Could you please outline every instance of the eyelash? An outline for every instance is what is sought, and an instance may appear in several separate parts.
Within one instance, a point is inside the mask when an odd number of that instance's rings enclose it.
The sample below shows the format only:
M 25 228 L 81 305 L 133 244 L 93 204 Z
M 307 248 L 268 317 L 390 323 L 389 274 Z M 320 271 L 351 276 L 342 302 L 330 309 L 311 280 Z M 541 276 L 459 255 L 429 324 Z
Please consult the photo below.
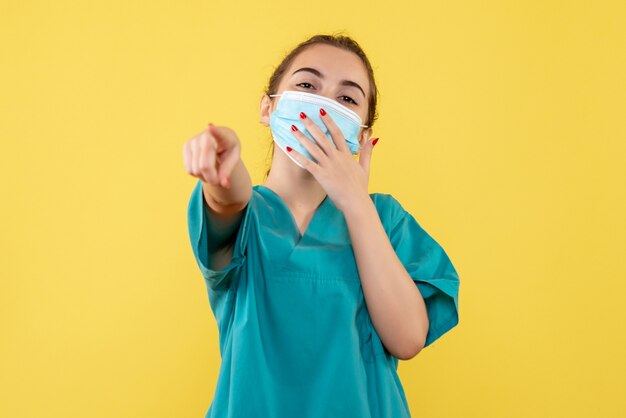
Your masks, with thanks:
M 343 95 L 345 96 L 341 96 L 341 97 L 345 97 L 349 99 L 350 100 L 349 103 L 356 105 L 358 105 L 359 104 L 350 97 L 348 96 Z M 296 84 L 296 86 L 299 86 L 303 84 L 307 84 L 311 86 L 313 85 L 307 82 L 303 82 L 301 83 Z

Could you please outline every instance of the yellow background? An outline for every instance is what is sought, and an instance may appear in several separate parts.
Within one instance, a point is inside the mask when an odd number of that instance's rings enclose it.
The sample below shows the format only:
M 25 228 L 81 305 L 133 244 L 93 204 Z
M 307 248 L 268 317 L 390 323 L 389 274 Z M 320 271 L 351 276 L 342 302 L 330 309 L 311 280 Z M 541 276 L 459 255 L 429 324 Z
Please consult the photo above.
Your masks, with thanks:
M 626 417 L 626 343 L 625 330 L 626 188 L 626 8 L 622 2 L 521 1 L 377 2 L 324 0 L 255 2 L 12 1 L 2 0 L 0 12 L 1 263 L 0 314 L 0 417 L 202 417 L 211 401 L 220 363 L 217 329 L 187 235 L 186 207 L 196 180 L 185 172 L 181 145 L 210 122 L 235 128 L 243 144 L 243 158 L 256 184 L 262 182 L 271 136 L 258 121 L 259 98 L 273 69 L 289 49 L 315 33 L 343 31 L 361 43 L 374 66 L 382 98 L 374 134 L 381 138 L 373 153 L 370 191 L 392 193 L 445 248 L 461 277 L 460 324 L 412 360 L 400 363 L 399 371 L 414 417 Z

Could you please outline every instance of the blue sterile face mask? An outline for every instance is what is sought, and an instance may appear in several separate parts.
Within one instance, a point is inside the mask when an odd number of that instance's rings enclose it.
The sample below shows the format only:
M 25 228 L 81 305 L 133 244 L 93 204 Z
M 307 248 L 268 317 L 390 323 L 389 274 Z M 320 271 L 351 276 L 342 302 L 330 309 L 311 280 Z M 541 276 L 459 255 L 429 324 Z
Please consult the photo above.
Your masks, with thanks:
M 304 112 L 321 130 L 333 144 L 332 138 L 319 113 L 320 107 L 324 109 L 340 129 L 352 154 L 356 154 L 359 150 L 360 145 L 357 136 L 361 127 L 368 128 L 363 123 L 361 117 L 355 112 L 332 99 L 316 94 L 298 91 L 283 91 L 282 94 L 274 94 L 269 97 L 281 96 L 274 110 L 270 116 L 270 127 L 274 141 L 298 166 L 304 168 L 284 147 L 289 146 L 313 161 L 316 161 L 298 140 L 291 129 L 293 123 L 303 134 L 316 144 L 315 138 L 308 132 L 299 116 L 300 112 Z

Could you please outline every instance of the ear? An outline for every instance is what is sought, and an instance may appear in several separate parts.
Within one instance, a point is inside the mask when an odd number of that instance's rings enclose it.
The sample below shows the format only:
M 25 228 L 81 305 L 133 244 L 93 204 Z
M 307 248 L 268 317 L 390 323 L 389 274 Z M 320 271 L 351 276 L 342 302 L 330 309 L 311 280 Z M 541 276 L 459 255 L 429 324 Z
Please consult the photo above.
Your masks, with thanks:
M 270 116 L 272 104 L 272 100 L 267 94 L 263 94 L 261 98 L 260 105 L 260 123 L 265 126 L 269 127 Z
M 363 147 L 367 142 L 371 136 L 372 132 L 372 129 L 368 127 L 368 128 L 363 129 L 359 138 L 360 147 Z

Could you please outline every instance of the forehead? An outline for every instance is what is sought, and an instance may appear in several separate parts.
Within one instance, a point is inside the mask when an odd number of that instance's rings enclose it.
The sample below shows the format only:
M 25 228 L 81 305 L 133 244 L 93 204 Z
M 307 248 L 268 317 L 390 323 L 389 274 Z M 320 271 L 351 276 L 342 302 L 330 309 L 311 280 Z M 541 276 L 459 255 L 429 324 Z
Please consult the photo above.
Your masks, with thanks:
M 296 57 L 288 70 L 288 75 L 290 78 L 293 71 L 303 67 L 311 67 L 317 69 L 324 75 L 324 79 L 330 82 L 338 82 L 342 80 L 351 80 L 356 82 L 361 85 L 367 94 L 369 94 L 369 80 L 366 68 L 359 56 L 352 52 L 330 45 L 320 44 L 316 44 L 307 48 Z M 311 73 L 304 73 L 300 72 L 299 75 L 305 75 Z

